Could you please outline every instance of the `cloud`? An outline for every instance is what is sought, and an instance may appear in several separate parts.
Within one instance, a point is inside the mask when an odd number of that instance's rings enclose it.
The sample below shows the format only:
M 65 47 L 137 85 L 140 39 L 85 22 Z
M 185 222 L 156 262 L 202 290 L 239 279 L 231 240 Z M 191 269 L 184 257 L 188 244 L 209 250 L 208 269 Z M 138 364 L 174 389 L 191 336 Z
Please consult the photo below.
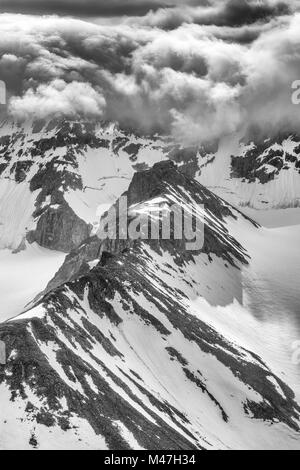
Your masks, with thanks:
M 297 0 L 289 2 L 278 0 L 213 0 L 208 6 L 196 1 L 194 8 L 187 4 L 173 8 L 168 9 L 164 8 L 149 12 L 146 16 L 137 21 L 146 26 L 157 27 L 164 29 L 174 29 L 185 23 L 192 23 L 202 25 L 209 25 L 237 27 L 260 22 L 267 22 L 276 17 L 289 15 L 293 10 L 299 6 Z
M 11 13 L 36 14 L 49 14 L 66 15 L 83 17 L 133 15 L 144 15 L 151 10 L 155 10 L 164 6 L 168 6 L 168 2 L 155 0 L 24 0 L 0 0 L 0 12 Z
M 58 115 L 112 120 L 141 132 L 158 132 L 170 133 L 181 142 L 196 143 L 219 138 L 224 135 L 243 129 L 247 132 L 254 126 L 259 126 L 263 133 L 278 132 L 283 129 L 298 130 L 300 125 L 299 108 L 291 103 L 291 83 L 300 78 L 300 15 L 295 13 L 283 19 L 272 19 L 269 23 L 248 25 L 240 27 L 190 24 L 183 25 L 173 30 L 167 30 L 124 24 L 101 26 L 78 20 L 53 17 L 40 18 L 20 15 L 2 15 L 0 26 L 0 79 L 6 81 L 10 98 L 9 113 L 16 118 L 50 117 Z M 249 42 L 240 39 L 247 34 L 253 34 L 254 38 Z
M 23 119 L 29 116 L 33 116 L 38 119 L 44 119 L 50 116 L 54 117 L 58 117 L 62 115 L 73 118 L 79 114 L 85 118 L 103 118 L 106 105 L 105 99 L 100 92 L 98 92 L 87 83 L 83 83 L 74 81 L 68 84 L 58 78 L 47 85 L 39 85 L 36 90 L 28 89 L 22 97 L 12 97 L 10 107 L 11 112 L 18 120 Z

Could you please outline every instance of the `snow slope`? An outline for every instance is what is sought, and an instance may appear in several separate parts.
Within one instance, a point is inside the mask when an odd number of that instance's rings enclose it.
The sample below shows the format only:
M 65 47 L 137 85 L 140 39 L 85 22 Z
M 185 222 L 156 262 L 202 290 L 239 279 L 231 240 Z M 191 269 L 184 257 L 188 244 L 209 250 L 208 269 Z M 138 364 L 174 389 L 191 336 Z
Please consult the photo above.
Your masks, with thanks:
M 300 208 L 273 209 L 261 210 L 257 210 L 252 208 L 246 207 L 241 208 L 244 213 L 261 225 L 267 228 L 271 228 L 288 227 L 296 225 L 300 225 Z
M 299 301 L 300 257 L 299 241 L 300 231 L 300 225 L 272 228 L 260 228 L 259 230 L 228 222 L 230 230 L 246 249 L 250 257 L 249 265 L 242 267 L 243 301 L 240 305 L 236 300 L 231 306 L 226 308 L 225 312 L 221 309 L 209 310 L 205 318 L 211 325 L 245 347 L 255 351 L 294 391 L 300 401 L 300 364 L 293 363 L 294 344 L 300 340 L 300 305 Z M 284 221 L 278 221 L 280 226 Z
M 29 312 L 0 326 L 0 338 L 6 341 L 8 360 L 0 375 L 1 407 L 0 431 L 2 448 L 44 448 L 49 445 L 53 448 L 74 448 L 78 443 L 86 448 L 111 449 L 143 448 L 150 449 L 298 449 L 300 433 L 300 407 L 291 388 L 282 375 L 272 368 L 267 349 L 261 350 L 260 336 L 255 338 L 253 329 L 258 323 L 242 305 L 247 305 L 248 297 L 244 295 L 244 272 L 251 267 L 250 257 L 241 241 L 253 237 L 253 242 L 263 236 L 263 231 L 239 212 L 167 163 L 136 175 L 128 188 L 128 196 L 133 208 L 146 211 L 157 201 L 178 202 L 191 211 L 205 201 L 206 239 L 204 247 L 198 252 L 187 252 L 184 240 L 111 242 L 99 241 L 97 265 L 91 249 L 87 250 L 88 241 L 78 249 L 94 267 L 88 272 L 81 274 L 46 295 L 38 305 Z M 239 322 L 230 322 L 238 313 L 240 317 Z M 11 412 L 11 393 L 16 401 Z M 78 253 L 68 255 L 77 259 Z
M 0 179 L 0 249 L 10 249 L 15 250 L 19 248 L 24 238 L 25 234 L 33 225 L 33 219 L 32 215 L 34 211 L 35 207 L 36 194 L 30 191 L 28 183 L 24 182 L 19 184 L 9 179 Z
M 33 301 L 36 296 L 45 288 L 49 281 L 55 274 L 63 262 L 65 254 L 48 250 L 41 247 L 36 244 L 26 246 L 26 249 L 17 253 L 13 253 L 9 250 L 0 250 L 0 323 L 21 313 L 26 307 L 29 302 Z
M 271 139 L 267 139 L 261 144 L 260 140 L 247 142 L 241 135 L 234 134 L 226 137 L 220 141 L 218 151 L 204 156 L 200 153 L 198 159 L 199 171 L 196 172 L 196 179 L 216 193 L 233 204 L 241 207 L 252 208 L 264 211 L 271 209 L 299 208 L 300 194 L 300 136 L 281 136 Z
M 294 349 L 293 345 L 300 340 L 300 302 L 299 298 L 300 280 L 300 250 L 299 245 L 300 225 L 268 229 L 262 229 L 253 236 L 246 235 L 240 237 L 252 259 L 249 268 L 244 268 L 244 283 L 246 295 L 245 306 L 254 316 L 258 322 L 262 333 L 263 346 L 272 360 L 273 368 L 277 366 L 282 374 L 294 389 L 300 399 L 300 365 L 293 364 L 292 358 Z

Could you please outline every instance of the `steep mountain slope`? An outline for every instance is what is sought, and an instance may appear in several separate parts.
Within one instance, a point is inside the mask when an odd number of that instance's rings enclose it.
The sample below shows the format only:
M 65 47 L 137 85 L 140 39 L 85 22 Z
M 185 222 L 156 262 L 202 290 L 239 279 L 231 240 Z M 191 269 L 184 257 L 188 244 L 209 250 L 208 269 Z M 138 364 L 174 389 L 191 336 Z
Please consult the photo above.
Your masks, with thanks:
M 0 131 L 0 277 L 3 281 L 0 285 L 0 295 L 2 300 L 0 308 L 0 322 L 21 312 L 25 307 L 38 293 L 44 289 L 63 261 L 63 253 L 68 253 L 75 248 L 96 229 L 102 212 L 113 203 L 128 186 L 135 170 L 145 167 L 141 162 L 147 161 L 149 163 L 161 160 L 163 153 L 160 148 L 160 141 L 138 138 L 120 131 L 113 125 L 99 125 L 95 123 L 62 121 L 14 123 L 6 121 L 1 124 Z M 18 292 L 12 295 L 17 286 Z
M 240 143 L 237 135 L 225 138 L 217 145 L 189 148 L 178 145 L 166 138 L 138 136 L 121 130 L 112 124 L 68 121 L 30 122 L 20 125 L 8 121 L 2 123 L 0 130 L 0 247 L 15 250 L 23 246 L 26 238 L 30 243 L 36 242 L 42 247 L 67 253 L 78 246 L 87 236 L 96 231 L 100 216 L 128 187 L 134 172 L 149 168 L 158 161 L 170 159 L 176 162 L 183 173 L 196 179 L 227 200 L 239 206 L 248 206 L 260 209 L 298 207 L 300 186 L 299 161 L 300 144 L 297 136 L 283 136 L 260 143 Z
M 167 139 L 141 137 L 119 130 L 116 125 L 103 123 L 64 121 L 13 123 L 9 121 L 2 123 L 0 130 L 0 248 L 18 249 L 25 237 L 31 242 L 36 241 L 43 247 L 68 252 L 86 238 L 92 229 L 92 225 L 99 222 L 99 217 L 128 187 L 134 172 L 148 168 L 156 162 L 167 158 L 174 148 Z
M 173 144 L 166 138 L 138 136 L 121 130 L 114 124 L 77 121 L 54 120 L 49 122 L 27 122 L 20 124 L 9 121 L 2 121 L 0 128 L 0 257 L 3 261 L 0 265 L 0 275 L 4 282 L 0 284 L 0 294 L 2 301 L 0 308 L 0 322 L 7 319 L 22 311 L 47 284 L 62 262 L 61 253 L 68 253 L 97 230 L 101 214 L 127 189 L 132 177 L 135 172 L 151 167 L 156 162 L 171 157 L 180 163 L 183 170 L 193 175 L 195 171 L 195 161 L 196 149 L 185 149 Z M 18 292 L 15 303 L 10 292 L 16 284 L 16 278 L 13 268 L 18 270 Z M 44 265 L 42 276 L 37 275 L 41 261 Z M 28 262 L 32 263 L 32 269 L 28 269 Z
M 68 121 L 30 122 L 20 125 L 8 121 L 0 124 L 0 247 L 18 249 L 25 236 L 31 241 L 36 241 L 44 247 L 68 252 L 79 244 L 91 232 L 93 224 L 98 224 L 99 217 L 127 188 L 135 171 L 143 170 L 162 160 L 171 159 L 179 165 L 181 171 L 208 186 L 239 205 L 263 209 L 275 207 L 298 207 L 300 182 L 300 145 L 298 137 L 288 135 L 266 140 L 246 143 L 237 135 L 226 137 L 217 145 L 189 148 L 178 145 L 166 138 L 138 136 L 121 130 L 112 124 Z
M 300 137 L 295 135 L 280 135 L 275 138 L 263 140 L 259 139 L 248 142 L 239 136 L 233 135 L 223 139 L 217 152 L 208 154 L 199 160 L 199 169 L 195 178 L 227 200 L 238 206 L 263 210 L 293 208 L 298 208 L 300 199 Z
M 195 215 L 196 220 L 205 219 L 204 245 L 195 251 L 188 250 L 184 231 L 181 239 L 176 239 L 171 225 L 171 239 L 137 240 L 100 240 L 95 236 L 89 238 L 68 256 L 55 285 L 32 310 L 0 326 L 0 339 L 6 344 L 7 364 L 0 366 L 0 394 L 2 407 L 0 413 L 0 448 L 108 448 L 113 449 L 142 448 L 159 449 L 298 448 L 300 433 L 300 409 L 293 392 L 254 351 L 243 346 L 242 333 L 235 341 L 222 325 L 211 327 L 207 315 L 221 310 L 226 316 L 226 308 L 234 302 L 243 303 L 243 284 L 242 271 L 250 259 L 236 235 L 260 230 L 253 222 L 192 179 L 185 176 L 169 161 L 154 165 L 153 169 L 135 174 L 126 194 L 129 202 L 128 220 L 132 221 L 141 213 L 155 215 L 162 223 L 173 203 Z

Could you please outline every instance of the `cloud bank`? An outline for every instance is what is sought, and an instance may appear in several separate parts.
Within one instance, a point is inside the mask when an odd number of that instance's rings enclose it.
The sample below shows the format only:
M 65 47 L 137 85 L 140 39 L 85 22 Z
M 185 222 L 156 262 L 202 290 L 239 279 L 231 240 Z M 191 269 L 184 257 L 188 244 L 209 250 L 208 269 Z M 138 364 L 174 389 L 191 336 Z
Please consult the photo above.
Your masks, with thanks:
M 89 16 L 93 17 L 98 16 L 110 16 L 133 15 L 144 15 L 151 10 L 156 10 L 163 7 L 169 6 L 169 1 L 160 0 L 74 0 L 0 0 L 0 13 L 16 13 L 42 15 L 47 15 L 51 14 L 75 16 Z
M 300 124 L 300 109 L 291 103 L 291 83 L 300 78 L 300 16 L 297 12 L 297 2 L 290 2 L 289 13 L 283 3 L 267 2 L 267 6 L 280 13 L 242 24 L 240 20 L 233 23 L 223 19 L 222 25 L 216 19 L 200 24 L 193 22 L 181 23 L 178 27 L 166 28 L 147 24 L 149 16 L 112 25 L 102 26 L 70 18 L 1 15 L 0 32 L 0 79 L 7 83 L 9 99 L 8 111 L 14 118 L 21 119 L 60 116 L 112 120 L 141 132 L 156 132 L 171 133 L 182 142 L 193 144 L 211 140 L 242 129 L 246 132 L 257 126 L 263 133 L 278 132 L 283 130 L 298 131 Z M 195 4 L 194 9 L 203 9 L 211 15 L 212 9 L 225 8 L 217 1 L 206 6 Z M 235 2 L 229 1 L 227 9 Z M 251 4 L 263 5 L 261 1 Z
M 266 22 L 276 17 L 289 15 L 298 8 L 298 1 L 264 0 L 266 1 L 248 0 L 229 0 L 225 1 L 217 0 L 213 0 L 207 5 L 203 5 L 197 6 L 198 2 L 194 2 L 196 6 L 192 6 L 188 4 L 180 7 L 168 9 L 164 8 L 149 12 L 145 17 L 140 20 L 140 24 L 167 29 L 174 29 L 185 23 L 205 25 L 209 25 L 239 27 L 247 24 L 251 24 L 259 22 Z

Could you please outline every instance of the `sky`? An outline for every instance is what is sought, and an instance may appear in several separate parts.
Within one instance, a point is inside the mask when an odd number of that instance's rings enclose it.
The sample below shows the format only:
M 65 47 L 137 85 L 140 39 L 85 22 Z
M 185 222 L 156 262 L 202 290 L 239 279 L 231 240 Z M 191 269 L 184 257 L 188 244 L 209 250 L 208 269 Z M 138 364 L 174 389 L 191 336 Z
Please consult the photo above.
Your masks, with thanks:
M 116 121 L 142 132 L 158 132 L 171 134 L 182 142 L 191 144 L 214 140 L 233 132 L 251 132 L 254 126 L 267 135 L 285 130 L 297 131 L 300 123 L 300 109 L 291 102 L 292 82 L 300 79 L 300 1 L 294 0 L 127 0 L 0 0 L 0 77 L 7 85 L 9 114 L 16 119 L 64 117 L 75 119 L 82 118 Z
M 1 12 L 32 14 L 38 15 L 47 14 L 68 15 L 78 17 L 84 17 L 119 16 L 123 15 L 132 16 L 141 16 L 146 14 L 151 10 L 156 10 L 163 7 L 169 6 L 168 1 L 162 0 L 1 0 L 0 3 Z

